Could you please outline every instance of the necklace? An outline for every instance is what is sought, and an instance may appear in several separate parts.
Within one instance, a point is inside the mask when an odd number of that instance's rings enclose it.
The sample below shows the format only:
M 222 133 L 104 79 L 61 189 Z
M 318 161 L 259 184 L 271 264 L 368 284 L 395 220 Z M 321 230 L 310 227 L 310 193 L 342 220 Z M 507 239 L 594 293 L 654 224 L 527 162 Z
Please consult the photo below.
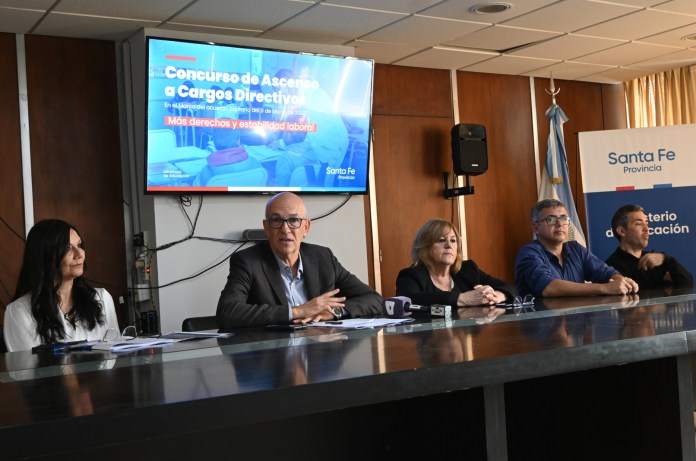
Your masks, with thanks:
M 74 313 L 73 314 L 72 310 L 67 313 L 63 313 L 63 316 L 66 321 L 67 321 L 74 329 L 76 325 L 76 321 Z
M 72 324 L 74 324 L 74 315 L 72 311 L 73 309 L 72 303 L 68 304 L 67 306 L 67 310 L 63 310 L 63 304 L 59 302 L 59 309 L 60 309 L 62 314 L 63 314 L 64 319 Z

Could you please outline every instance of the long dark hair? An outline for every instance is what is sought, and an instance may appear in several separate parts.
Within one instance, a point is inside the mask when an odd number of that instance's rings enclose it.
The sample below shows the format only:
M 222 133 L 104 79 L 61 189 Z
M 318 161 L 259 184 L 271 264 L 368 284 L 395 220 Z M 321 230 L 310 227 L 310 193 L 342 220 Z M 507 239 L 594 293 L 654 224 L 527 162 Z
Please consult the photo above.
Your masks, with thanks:
M 73 230 L 82 238 L 80 233 L 76 227 L 62 220 L 41 220 L 33 226 L 27 237 L 22 266 L 13 301 L 29 293 L 31 298 L 31 312 L 37 323 L 37 331 L 42 343 L 49 343 L 64 339 L 66 335 L 59 317 L 58 301 L 58 290 L 62 283 L 60 267 L 63 258 L 69 250 L 70 242 L 70 230 Z M 73 305 L 72 310 L 74 321 L 79 322 L 90 331 L 98 324 L 104 324 L 104 317 L 102 305 L 97 299 L 96 290 L 81 276 L 73 280 Z

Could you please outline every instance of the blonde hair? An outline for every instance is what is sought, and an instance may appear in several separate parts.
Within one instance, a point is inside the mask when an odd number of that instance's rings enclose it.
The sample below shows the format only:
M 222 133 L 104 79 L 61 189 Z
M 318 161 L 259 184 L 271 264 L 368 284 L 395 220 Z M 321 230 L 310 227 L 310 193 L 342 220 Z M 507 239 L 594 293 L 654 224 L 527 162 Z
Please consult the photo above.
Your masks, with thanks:
M 422 265 L 430 272 L 433 270 L 433 264 L 430 255 L 430 248 L 442 237 L 450 231 L 455 233 L 457 241 L 457 248 L 456 259 L 450 269 L 453 274 L 457 273 L 460 269 L 463 261 L 461 237 L 459 232 L 451 222 L 439 219 L 435 219 L 427 222 L 417 232 L 413 242 L 411 254 L 412 258 L 413 266 Z

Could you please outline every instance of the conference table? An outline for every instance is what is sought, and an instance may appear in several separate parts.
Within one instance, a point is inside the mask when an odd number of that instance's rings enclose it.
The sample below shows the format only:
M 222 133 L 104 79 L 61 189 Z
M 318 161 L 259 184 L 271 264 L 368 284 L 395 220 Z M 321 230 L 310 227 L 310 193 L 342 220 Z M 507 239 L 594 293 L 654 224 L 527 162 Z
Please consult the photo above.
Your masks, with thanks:
M 696 294 L 659 292 L 624 296 L 536 299 L 533 306 L 459 309 L 450 317 L 420 317 L 406 324 L 364 329 L 310 327 L 300 331 L 281 331 L 258 328 L 233 329 L 231 337 L 199 339 L 124 353 L 77 351 L 49 353 L 14 352 L 0 355 L 0 459 L 213 459 L 415 459 L 517 460 L 696 459 L 691 353 L 696 349 Z

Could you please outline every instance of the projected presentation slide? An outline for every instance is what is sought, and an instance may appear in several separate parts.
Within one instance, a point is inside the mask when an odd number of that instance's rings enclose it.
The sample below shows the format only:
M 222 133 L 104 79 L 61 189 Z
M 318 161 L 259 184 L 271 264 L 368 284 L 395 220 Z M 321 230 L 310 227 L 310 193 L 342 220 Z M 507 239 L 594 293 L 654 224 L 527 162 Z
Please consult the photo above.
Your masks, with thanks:
M 328 193 L 367 192 L 373 71 L 374 63 L 370 60 L 275 51 L 189 41 L 148 38 L 147 150 L 147 192 L 183 193 L 194 192 L 248 192 L 259 193 L 285 190 Z

